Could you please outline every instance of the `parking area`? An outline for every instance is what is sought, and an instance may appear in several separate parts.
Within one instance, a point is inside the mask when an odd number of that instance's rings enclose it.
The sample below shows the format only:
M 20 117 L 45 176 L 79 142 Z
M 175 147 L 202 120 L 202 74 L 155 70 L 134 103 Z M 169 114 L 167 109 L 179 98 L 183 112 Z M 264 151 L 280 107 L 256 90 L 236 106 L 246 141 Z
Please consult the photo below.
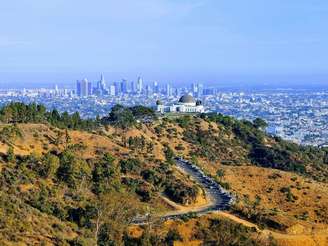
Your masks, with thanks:
M 213 205 L 211 207 L 207 208 L 207 212 L 213 211 L 226 210 L 229 208 L 233 201 L 233 197 L 228 191 L 224 189 L 212 178 L 208 176 L 196 165 L 189 161 L 182 158 L 176 158 L 176 163 L 178 168 L 182 169 L 182 171 L 186 173 L 200 185 L 204 190 L 207 196 L 213 201 Z

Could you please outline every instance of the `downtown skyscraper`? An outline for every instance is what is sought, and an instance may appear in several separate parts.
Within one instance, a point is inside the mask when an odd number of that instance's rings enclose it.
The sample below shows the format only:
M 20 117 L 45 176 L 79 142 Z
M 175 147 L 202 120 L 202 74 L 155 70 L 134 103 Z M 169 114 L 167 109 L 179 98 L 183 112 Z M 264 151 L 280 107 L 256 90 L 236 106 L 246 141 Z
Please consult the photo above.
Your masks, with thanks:
M 143 89 L 143 81 L 141 77 L 138 77 L 137 84 L 137 91 L 138 93 L 142 93 Z
M 122 79 L 121 83 L 120 84 L 121 89 L 120 87 L 120 89 L 123 94 L 127 93 L 128 91 L 128 83 L 126 79 Z
M 92 83 L 87 80 L 87 79 L 80 80 L 82 81 L 77 80 L 76 87 L 76 92 L 77 96 L 82 97 L 87 97 L 91 95 L 92 95 Z
M 94 92 L 93 93 L 93 94 L 100 95 L 104 95 L 108 94 L 108 91 L 106 86 L 106 82 L 104 77 L 102 73 L 101 75 L 101 78 L 98 82 L 97 80 L 97 85 Z

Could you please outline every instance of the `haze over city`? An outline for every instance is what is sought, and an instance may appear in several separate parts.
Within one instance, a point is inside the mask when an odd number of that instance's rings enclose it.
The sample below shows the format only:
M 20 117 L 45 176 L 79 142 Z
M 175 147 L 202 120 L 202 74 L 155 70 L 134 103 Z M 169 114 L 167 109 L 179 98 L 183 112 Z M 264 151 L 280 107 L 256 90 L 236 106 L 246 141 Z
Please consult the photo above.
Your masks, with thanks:
M 3 2 L 0 11 L 0 20 L 2 24 L 0 38 L 0 87 L 24 87 L 47 86 L 55 84 L 74 86 L 76 79 L 85 77 L 95 81 L 102 71 L 109 82 L 124 78 L 131 80 L 140 75 L 147 81 L 154 81 L 186 84 L 196 82 L 207 84 L 235 85 L 273 83 L 284 86 L 286 82 L 293 84 L 318 84 L 325 85 L 327 78 L 328 31 L 325 26 L 328 21 L 328 2 L 320 0 L 308 1 L 279 1 L 275 0 L 265 1 L 257 0 L 245 1 L 241 0 L 229 1 L 194 0 L 185 1 L 161 0 L 153 1 L 147 0 L 99 1 L 40 1 L 15 0 Z

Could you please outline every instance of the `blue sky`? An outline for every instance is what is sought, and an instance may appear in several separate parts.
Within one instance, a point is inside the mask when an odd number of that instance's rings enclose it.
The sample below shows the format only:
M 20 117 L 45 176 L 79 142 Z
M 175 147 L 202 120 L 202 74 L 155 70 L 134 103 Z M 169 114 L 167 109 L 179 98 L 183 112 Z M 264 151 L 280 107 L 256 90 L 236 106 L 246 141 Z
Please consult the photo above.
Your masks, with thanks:
M 11 0 L 0 3 L 0 84 L 43 82 L 55 83 L 72 82 L 81 77 L 96 79 L 100 72 L 104 72 L 108 81 L 123 78 L 133 79 L 140 74 L 147 80 L 186 82 L 200 81 L 205 83 L 296 82 L 310 83 L 315 82 L 328 82 L 328 1 L 324 0 L 167 0 L 54 0 L 50 1 L 38 0 Z

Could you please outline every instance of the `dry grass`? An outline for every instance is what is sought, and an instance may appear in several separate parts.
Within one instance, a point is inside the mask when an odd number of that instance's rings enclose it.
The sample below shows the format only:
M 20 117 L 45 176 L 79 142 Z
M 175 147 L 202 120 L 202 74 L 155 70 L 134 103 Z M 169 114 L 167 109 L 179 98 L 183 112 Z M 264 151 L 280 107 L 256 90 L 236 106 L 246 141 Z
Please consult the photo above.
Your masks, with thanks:
M 278 213 L 275 219 L 289 227 L 299 223 L 306 227 L 321 226 L 319 227 L 328 225 L 328 217 L 325 212 L 328 208 L 328 188 L 327 184 L 314 181 L 292 173 L 269 169 L 251 166 L 244 166 L 240 167 L 224 167 L 225 173 L 224 179 L 231 185 L 233 191 L 240 197 L 248 197 L 250 201 L 254 201 L 256 196 L 262 198 L 258 207 L 268 210 L 276 209 Z M 282 190 L 289 186 L 293 199 L 288 201 L 287 193 Z M 297 218 L 304 213 L 308 213 L 308 217 L 305 221 Z
M 199 158 L 199 164 L 208 172 L 214 175 L 219 167 L 224 169 L 225 175 L 223 179 L 230 184 L 232 191 L 236 193 L 241 200 L 240 206 L 245 206 L 245 198 L 251 202 L 255 201 L 256 196 L 260 196 L 260 203 L 257 208 L 262 211 L 274 211 L 273 219 L 286 227 L 285 232 L 274 232 L 274 236 L 282 246 L 302 245 L 306 246 L 319 245 L 328 245 L 327 237 L 328 215 L 328 184 L 317 182 L 292 173 L 251 166 L 242 166 L 238 167 L 228 166 L 223 166 L 218 163 L 212 163 Z M 68 131 L 71 139 L 70 144 L 83 144 L 86 148 L 79 153 L 83 158 L 93 158 L 98 151 L 109 152 L 120 158 L 131 154 L 131 150 L 124 147 L 122 136 L 126 139 L 130 137 L 143 137 L 154 144 L 153 153 L 146 153 L 138 158 L 143 159 L 148 156 L 153 156 L 157 159 L 164 160 L 163 149 L 163 144 L 167 143 L 176 153 L 190 158 L 194 147 L 182 139 L 183 129 L 176 124 L 168 123 L 160 136 L 155 135 L 154 127 L 144 126 L 140 129 L 135 129 L 124 132 L 109 128 L 104 132 L 104 136 L 80 131 Z M 13 142 L 14 152 L 19 155 L 36 154 L 40 155 L 54 149 L 63 150 L 65 146 L 64 131 L 40 124 L 18 124 L 23 134 L 23 138 L 18 138 Z M 176 245 L 198 245 L 202 242 L 191 240 L 191 235 L 196 222 L 205 223 L 207 217 L 195 219 L 185 223 L 171 222 L 165 223 L 164 231 L 175 227 L 183 237 L 183 242 L 177 242 Z M 154 205 L 158 210 L 163 212 L 169 209 L 184 209 L 169 202 L 165 203 L 166 199 L 159 197 Z M 235 219 L 231 214 L 212 215 L 231 219 L 238 223 L 254 225 L 248 221 Z M 193 206 L 200 206 L 208 202 L 200 195 Z M 200 120 L 199 127 L 204 130 L 209 130 L 210 123 Z M 283 189 L 289 187 L 294 199 L 289 200 Z M 19 189 L 23 192 L 33 189 L 33 185 L 22 185 Z M 0 142 L 0 153 L 6 153 L 9 146 Z M 137 237 L 143 232 L 135 228 L 132 233 Z M 221 131 L 216 124 L 211 123 L 211 128 L 215 131 Z M 268 236 L 272 231 L 263 230 L 263 235 Z M 60 135 L 62 136 L 58 144 L 53 142 Z M 176 146 L 183 146 L 183 150 L 177 151 Z M 1 242 L 5 245 L 25 245 L 23 244 L 9 244 Z M 43 219 L 39 223 L 46 223 L 47 218 Z M 166 129 L 175 129 L 173 134 Z M 68 232 L 66 237 L 75 237 Z M 306 218 L 302 217 L 306 213 Z M 0 162 L 0 171 L 2 164 Z

